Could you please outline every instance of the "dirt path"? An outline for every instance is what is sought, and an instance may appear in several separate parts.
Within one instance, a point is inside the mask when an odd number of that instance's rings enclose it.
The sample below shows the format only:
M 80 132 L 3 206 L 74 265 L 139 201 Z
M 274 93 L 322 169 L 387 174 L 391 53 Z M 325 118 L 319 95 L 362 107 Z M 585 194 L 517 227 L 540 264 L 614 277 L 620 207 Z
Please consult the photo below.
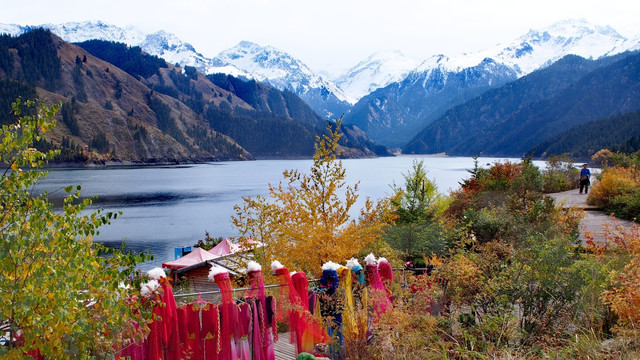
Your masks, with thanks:
M 591 206 L 586 203 L 587 195 L 579 193 L 579 189 L 574 189 L 568 191 L 549 194 L 555 199 L 556 204 L 566 208 L 571 207 L 576 207 L 585 211 L 585 216 L 580 223 L 580 238 L 584 245 L 587 239 L 586 234 L 591 234 L 596 242 L 600 242 L 604 241 L 603 233 L 607 227 L 613 229 L 616 225 L 621 225 L 625 227 L 631 227 L 634 223 L 630 221 L 614 218 L 601 211 L 597 207 Z

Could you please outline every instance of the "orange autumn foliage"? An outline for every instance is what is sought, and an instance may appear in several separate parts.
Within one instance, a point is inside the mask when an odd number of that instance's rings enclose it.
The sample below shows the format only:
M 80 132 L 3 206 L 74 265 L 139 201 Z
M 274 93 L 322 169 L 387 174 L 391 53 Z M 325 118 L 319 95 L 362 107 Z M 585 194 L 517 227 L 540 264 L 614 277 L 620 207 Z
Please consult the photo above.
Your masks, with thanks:
M 619 318 L 619 325 L 623 328 L 628 326 L 634 328 L 640 325 L 640 228 L 636 224 L 632 228 L 626 229 L 621 227 L 617 227 L 608 231 L 608 246 L 609 250 L 622 256 L 626 261 L 626 265 L 620 270 L 612 270 L 609 275 L 612 283 L 612 287 L 603 293 L 603 300 Z
M 489 170 L 490 174 L 490 179 L 495 180 L 503 180 L 509 183 L 513 181 L 516 178 L 522 174 L 522 168 L 521 164 L 505 161 L 503 162 L 495 162 Z
M 588 203 L 594 205 L 605 206 L 616 196 L 632 190 L 633 189 L 638 187 L 640 183 L 640 175 L 635 169 L 616 166 L 608 168 L 603 172 L 600 179 L 592 188 L 588 198 Z

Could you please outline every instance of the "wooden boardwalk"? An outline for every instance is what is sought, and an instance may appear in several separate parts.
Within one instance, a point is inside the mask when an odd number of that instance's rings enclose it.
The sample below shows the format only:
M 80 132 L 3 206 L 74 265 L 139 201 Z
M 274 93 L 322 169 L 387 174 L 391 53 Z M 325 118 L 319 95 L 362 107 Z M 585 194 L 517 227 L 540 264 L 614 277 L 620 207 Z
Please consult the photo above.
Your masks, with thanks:
M 593 237 L 594 242 L 601 242 L 605 241 L 605 235 L 608 228 L 611 232 L 618 224 L 624 228 L 629 228 L 637 223 L 612 217 L 599 210 L 599 208 L 586 204 L 587 195 L 583 194 L 579 194 L 578 189 L 574 189 L 568 191 L 557 193 L 547 194 L 554 198 L 557 206 L 562 206 L 563 208 L 574 207 L 585 211 L 585 215 L 582 219 L 579 226 L 579 238 L 585 246 L 588 238 Z
M 277 342 L 276 341 L 274 345 L 275 359 L 278 360 L 293 360 L 297 357 L 295 345 L 289 343 L 289 333 L 283 333 L 279 334 L 279 338 Z

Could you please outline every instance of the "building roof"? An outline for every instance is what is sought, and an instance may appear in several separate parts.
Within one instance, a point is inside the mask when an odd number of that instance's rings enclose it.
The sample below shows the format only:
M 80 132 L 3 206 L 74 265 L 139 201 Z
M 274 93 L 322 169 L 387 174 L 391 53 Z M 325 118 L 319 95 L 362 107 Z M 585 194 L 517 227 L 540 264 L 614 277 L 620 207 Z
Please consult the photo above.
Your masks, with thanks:
M 239 250 L 240 246 L 237 244 L 232 243 L 232 242 L 227 239 L 223 239 L 221 242 L 211 249 L 207 251 L 215 256 L 216 254 L 216 257 L 223 256 L 233 253 L 237 252 Z
M 183 268 L 203 263 L 209 260 L 216 258 L 217 256 L 201 248 L 196 247 L 192 252 L 180 258 L 173 261 L 162 263 L 162 268 L 174 269 L 174 270 Z
M 248 251 L 239 244 L 234 243 L 225 239 L 208 251 L 197 247 L 190 253 L 176 260 L 163 263 L 162 267 L 176 270 L 180 270 L 179 273 L 207 265 L 208 262 L 210 266 L 221 266 L 233 274 L 244 273 L 247 261 L 253 259 L 253 255 L 251 250 Z M 249 240 L 247 242 L 255 248 L 261 246 L 255 241 Z

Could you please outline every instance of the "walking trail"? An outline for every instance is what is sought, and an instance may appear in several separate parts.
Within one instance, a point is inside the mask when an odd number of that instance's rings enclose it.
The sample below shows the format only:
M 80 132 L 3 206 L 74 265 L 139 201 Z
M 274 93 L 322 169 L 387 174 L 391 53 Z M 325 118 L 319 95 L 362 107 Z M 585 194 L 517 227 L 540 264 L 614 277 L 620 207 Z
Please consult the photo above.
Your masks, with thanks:
M 585 214 L 579 225 L 580 236 L 579 237 L 584 246 L 587 240 L 586 234 L 590 234 L 593 238 L 594 242 L 601 242 L 605 241 L 604 233 L 606 228 L 613 229 L 616 225 L 621 225 L 626 228 L 630 228 L 635 223 L 630 221 L 614 218 L 601 211 L 598 207 L 592 206 L 587 204 L 587 195 L 579 193 L 578 189 L 571 190 L 557 193 L 547 194 L 554 198 L 557 205 L 564 207 L 562 208 L 576 207 L 584 210 Z

